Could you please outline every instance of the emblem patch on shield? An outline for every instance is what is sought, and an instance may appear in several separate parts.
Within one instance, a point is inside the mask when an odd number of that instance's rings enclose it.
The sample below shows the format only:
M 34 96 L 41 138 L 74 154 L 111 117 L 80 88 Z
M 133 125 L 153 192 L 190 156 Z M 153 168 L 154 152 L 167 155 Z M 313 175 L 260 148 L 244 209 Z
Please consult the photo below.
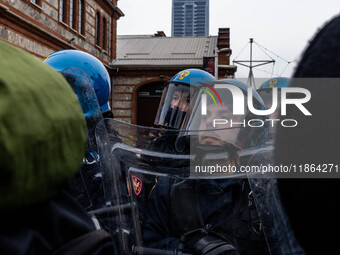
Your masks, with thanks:
M 142 180 L 138 177 L 134 175 L 132 175 L 131 179 L 132 177 L 132 180 L 133 188 L 136 195 L 136 196 L 140 195 L 140 194 L 142 190 L 143 184 Z

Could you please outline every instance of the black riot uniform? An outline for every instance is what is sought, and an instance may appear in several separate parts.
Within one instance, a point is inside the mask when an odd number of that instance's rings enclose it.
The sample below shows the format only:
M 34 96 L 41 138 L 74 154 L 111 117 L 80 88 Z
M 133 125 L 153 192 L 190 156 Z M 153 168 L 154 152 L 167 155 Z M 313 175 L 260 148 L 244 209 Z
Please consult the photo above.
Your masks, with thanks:
M 147 220 L 145 222 L 143 235 L 146 246 L 156 248 L 165 249 L 178 249 L 181 241 L 184 245 L 191 242 L 191 239 L 197 239 L 209 236 L 220 236 L 228 241 L 236 247 L 240 254 L 268 254 L 259 218 L 252 198 L 247 179 L 205 180 L 187 180 L 183 181 L 179 180 L 169 183 L 169 179 L 159 178 L 156 188 L 146 209 Z M 185 251 L 191 251 L 184 248 Z

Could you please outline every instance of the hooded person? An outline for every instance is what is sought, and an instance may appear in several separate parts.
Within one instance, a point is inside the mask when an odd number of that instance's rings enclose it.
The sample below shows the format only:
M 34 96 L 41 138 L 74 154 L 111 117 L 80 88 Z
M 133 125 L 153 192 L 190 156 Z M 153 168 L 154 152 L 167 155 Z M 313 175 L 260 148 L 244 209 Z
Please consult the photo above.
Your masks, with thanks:
M 340 128 L 340 123 L 338 119 L 340 112 L 339 102 L 340 88 L 339 84 L 340 80 L 340 15 L 327 22 L 313 38 L 306 49 L 296 69 L 289 87 L 302 87 L 309 90 L 311 94 L 311 100 L 306 104 L 306 108 L 311 112 L 312 116 L 306 117 L 296 108 L 287 111 L 287 118 L 296 119 L 300 125 L 294 128 L 288 128 L 279 127 L 277 131 L 275 155 L 275 164 L 291 164 L 311 166 L 313 163 L 315 167 L 321 164 L 333 164 L 338 167 L 340 160 L 339 156 Z M 307 178 L 291 179 L 278 179 L 278 185 L 284 207 L 289 218 L 296 237 L 305 250 L 307 254 L 333 254 L 338 253 L 338 235 L 334 233 L 340 228 L 338 217 L 340 213 L 337 203 L 340 180 L 335 168 L 331 174 L 330 166 L 327 166 L 327 172 L 320 175 L 316 171 Z M 327 177 L 320 179 L 315 177 Z
M 0 254 L 113 254 L 113 249 L 111 236 L 103 230 L 97 230 L 93 221 L 77 202 L 64 189 L 69 181 L 81 165 L 84 155 L 87 135 L 85 121 L 77 97 L 63 77 L 59 73 L 23 51 L 0 41 L 0 146 L 2 152 L 0 157 L 2 162 L 0 184 Z

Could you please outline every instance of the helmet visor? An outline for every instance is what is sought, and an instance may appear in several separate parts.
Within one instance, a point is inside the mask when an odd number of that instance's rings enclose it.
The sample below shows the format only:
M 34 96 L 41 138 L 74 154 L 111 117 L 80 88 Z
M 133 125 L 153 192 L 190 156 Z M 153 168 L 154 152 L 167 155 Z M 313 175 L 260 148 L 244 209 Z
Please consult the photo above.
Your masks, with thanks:
M 181 126 L 184 118 L 189 108 L 190 101 L 193 97 L 192 93 L 191 93 L 189 84 L 185 83 L 177 82 L 170 82 L 166 84 L 160 103 L 159 108 L 157 112 L 156 117 L 154 124 L 157 125 L 169 128 L 179 129 Z
M 75 92 L 78 98 L 78 100 L 82 108 L 85 118 L 100 115 L 100 110 L 96 95 L 90 78 L 86 74 L 86 73 L 81 70 L 77 68 L 72 67 L 62 70 L 61 73 Z
M 233 96 L 230 91 L 223 89 L 214 89 L 216 93 L 207 93 L 208 88 L 200 90 L 196 102 L 191 101 L 188 113 L 183 122 L 182 129 L 185 130 L 199 130 L 198 142 L 201 144 L 208 144 L 222 146 L 229 144 L 238 148 L 242 148 L 238 143 L 240 130 L 245 119 L 245 114 L 233 114 Z M 246 113 L 246 106 L 244 103 L 242 106 Z
M 199 135 L 198 140 L 199 144 L 208 144 L 216 146 L 229 146 L 231 145 L 237 149 L 242 149 L 254 147 L 258 145 L 267 124 L 258 116 L 253 115 L 248 108 L 248 99 L 246 91 L 242 90 L 231 84 L 216 81 L 212 83 L 207 83 L 200 87 L 196 100 L 191 100 L 189 110 L 183 122 L 181 130 L 199 130 Z M 260 109 L 262 105 L 253 99 L 253 105 L 255 109 Z M 186 131 L 182 131 L 180 136 L 186 136 Z

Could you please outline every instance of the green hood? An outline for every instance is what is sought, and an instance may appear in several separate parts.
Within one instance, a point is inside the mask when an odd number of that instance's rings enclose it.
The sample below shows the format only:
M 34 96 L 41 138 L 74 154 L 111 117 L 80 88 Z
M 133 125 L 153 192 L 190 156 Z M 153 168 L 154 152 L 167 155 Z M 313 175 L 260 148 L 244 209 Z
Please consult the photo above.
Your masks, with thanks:
M 75 94 L 62 75 L 57 72 L 36 58 L 21 50 L 0 41 L 0 170 L 0 210 L 6 210 L 14 207 L 26 205 L 47 199 L 61 189 L 74 174 L 81 165 L 85 150 L 85 145 L 87 137 L 86 126 L 82 111 Z

